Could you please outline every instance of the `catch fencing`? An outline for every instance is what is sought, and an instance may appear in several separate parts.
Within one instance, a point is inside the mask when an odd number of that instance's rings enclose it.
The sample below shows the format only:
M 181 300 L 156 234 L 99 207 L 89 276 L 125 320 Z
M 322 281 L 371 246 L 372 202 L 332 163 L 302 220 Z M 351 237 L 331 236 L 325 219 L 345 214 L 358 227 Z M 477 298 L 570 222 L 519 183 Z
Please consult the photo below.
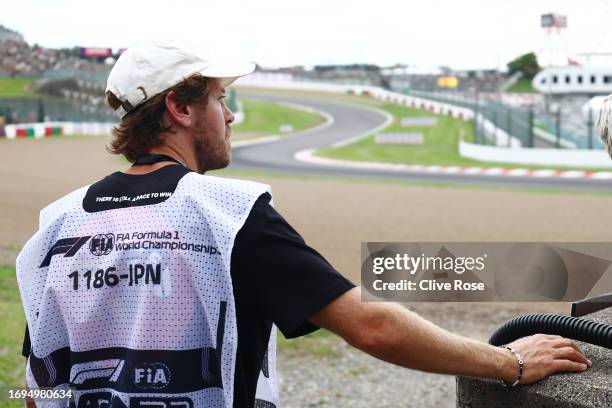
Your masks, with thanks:
M 577 123 L 564 115 L 562 109 L 558 107 L 550 113 L 542 109 L 514 107 L 492 98 L 477 94 L 468 96 L 446 92 L 432 92 L 410 91 L 409 95 L 456 105 L 470 109 L 475 112 L 474 143 L 502 147 L 513 147 L 512 140 L 517 140 L 524 147 L 568 148 L 575 149 L 603 149 L 603 144 L 595 134 L 594 123 L 595 119 L 592 111 L 582 123 Z M 495 132 L 489 132 L 487 121 L 493 125 Z M 498 131 L 511 137 L 497 138 Z

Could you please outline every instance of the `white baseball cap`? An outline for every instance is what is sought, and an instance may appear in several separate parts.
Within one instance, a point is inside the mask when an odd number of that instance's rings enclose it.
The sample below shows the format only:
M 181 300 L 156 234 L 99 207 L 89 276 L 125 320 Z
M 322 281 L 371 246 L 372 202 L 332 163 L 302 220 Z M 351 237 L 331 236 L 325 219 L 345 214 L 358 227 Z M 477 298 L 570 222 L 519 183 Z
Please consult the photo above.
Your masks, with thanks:
M 173 41 L 145 41 L 138 43 L 124 51 L 111 70 L 107 81 L 106 92 L 111 92 L 124 104 L 116 110 L 117 115 L 121 118 L 136 107 L 194 74 L 199 73 L 206 77 L 220 78 L 223 86 L 227 86 L 238 78 L 254 71 L 256 65 L 252 62 L 213 62 L 203 49 L 192 44 Z

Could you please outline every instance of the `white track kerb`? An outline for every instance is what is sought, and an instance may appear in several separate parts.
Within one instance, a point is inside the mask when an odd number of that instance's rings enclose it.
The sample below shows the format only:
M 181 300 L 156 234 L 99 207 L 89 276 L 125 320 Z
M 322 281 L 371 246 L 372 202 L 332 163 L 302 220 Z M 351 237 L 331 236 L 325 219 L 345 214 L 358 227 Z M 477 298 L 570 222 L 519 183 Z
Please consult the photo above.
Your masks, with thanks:
M 324 166 L 367 169 L 378 171 L 393 171 L 411 173 L 432 173 L 466 175 L 501 176 L 516 177 L 527 177 L 546 178 L 555 177 L 579 179 L 582 178 L 607 180 L 612 178 L 612 172 L 565 171 L 558 171 L 549 169 L 533 170 L 521 168 L 486 168 L 478 167 L 409 165 L 405 164 L 339 160 L 314 155 L 314 149 L 306 149 L 295 154 L 296 160 Z

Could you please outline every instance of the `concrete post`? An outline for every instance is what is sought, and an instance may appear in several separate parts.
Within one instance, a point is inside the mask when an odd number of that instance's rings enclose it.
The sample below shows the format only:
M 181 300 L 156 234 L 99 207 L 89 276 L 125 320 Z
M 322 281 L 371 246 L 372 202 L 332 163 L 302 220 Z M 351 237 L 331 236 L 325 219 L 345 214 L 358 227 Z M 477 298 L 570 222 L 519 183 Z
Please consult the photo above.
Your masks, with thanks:
M 578 344 L 593 364 L 593 368 L 583 373 L 577 374 L 563 373 L 554 375 L 531 385 L 521 385 L 509 389 L 503 386 L 499 381 L 478 379 L 462 377 L 457 377 L 457 397 L 456 404 L 457 408 L 506 408 L 527 407 L 550 408 L 597 408 L 612 407 L 612 350 L 583 343 Z M 612 310 L 606 309 L 599 312 L 585 316 L 585 318 L 603 323 L 612 324 Z

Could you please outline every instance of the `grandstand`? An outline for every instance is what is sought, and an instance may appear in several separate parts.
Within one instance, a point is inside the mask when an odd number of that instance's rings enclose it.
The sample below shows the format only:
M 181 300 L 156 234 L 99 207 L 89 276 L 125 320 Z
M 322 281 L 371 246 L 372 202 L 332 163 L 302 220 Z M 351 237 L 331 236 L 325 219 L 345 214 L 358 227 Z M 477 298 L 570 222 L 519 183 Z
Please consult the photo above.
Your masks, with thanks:
M 503 85 L 509 80 L 508 74 L 493 70 L 472 70 L 460 71 L 440 68 L 426 70 L 404 65 L 399 65 L 388 67 L 381 67 L 370 64 L 348 64 L 346 65 L 320 65 L 309 68 L 299 66 L 274 69 L 258 68 L 258 72 L 271 76 L 283 75 L 292 80 L 302 82 L 321 82 L 367 86 L 377 86 L 398 92 L 405 92 L 411 90 L 430 92 L 449 91 L 462 93 L 489 92 L 498 92 Z M 441 86 L 440 78 L 454 78 L 456 86 L 450 87 Z
M 0 24 L 0 42 L 5 41 L 19 41 L 23 42 L 24 41 L 23 36 L 19 33 L 4 26 Z
M 57 50 L 28 44 L 20 33 L 0 25 L 0 77 L 23 78 L 30 78 L 35 80 L 32 91 L 36 92 L 36 97 L 0 99 L 0 115 L 5 123 L 14 123 L 46 120 L 57 121 L 93 121 L 112 122 L 117 119 L 103 104 L 105 81 L 111 66 L 101 62 L 99 58 L 87 58 L 80 48 Z
M 26 42 L 21 34 L 0 25 L 0 76 L 21 77 L 31 77 L 35 78 L 43 76 L 56 77 L 72 77 L 77 73 L 99 73 L 103 71 L 108 72 L 109 68 L 99 63 L 98 59 L 81 57 L 81 48 L 65 49 L 58 50 L 43 47 L 36 44 L 31 45 Z
M 464 93 L 491 92 L 498 92 L 509 79 L 508 74 L 493 70 L 464 70 L 440 69 L 426 70 L 405 66 L 397 66 L 382 70 L 383 76 L 388 77 L 389 89 L 399 92 L 408 92 L 412 90 L 428 92 L 437 92 L 442 91 Z

